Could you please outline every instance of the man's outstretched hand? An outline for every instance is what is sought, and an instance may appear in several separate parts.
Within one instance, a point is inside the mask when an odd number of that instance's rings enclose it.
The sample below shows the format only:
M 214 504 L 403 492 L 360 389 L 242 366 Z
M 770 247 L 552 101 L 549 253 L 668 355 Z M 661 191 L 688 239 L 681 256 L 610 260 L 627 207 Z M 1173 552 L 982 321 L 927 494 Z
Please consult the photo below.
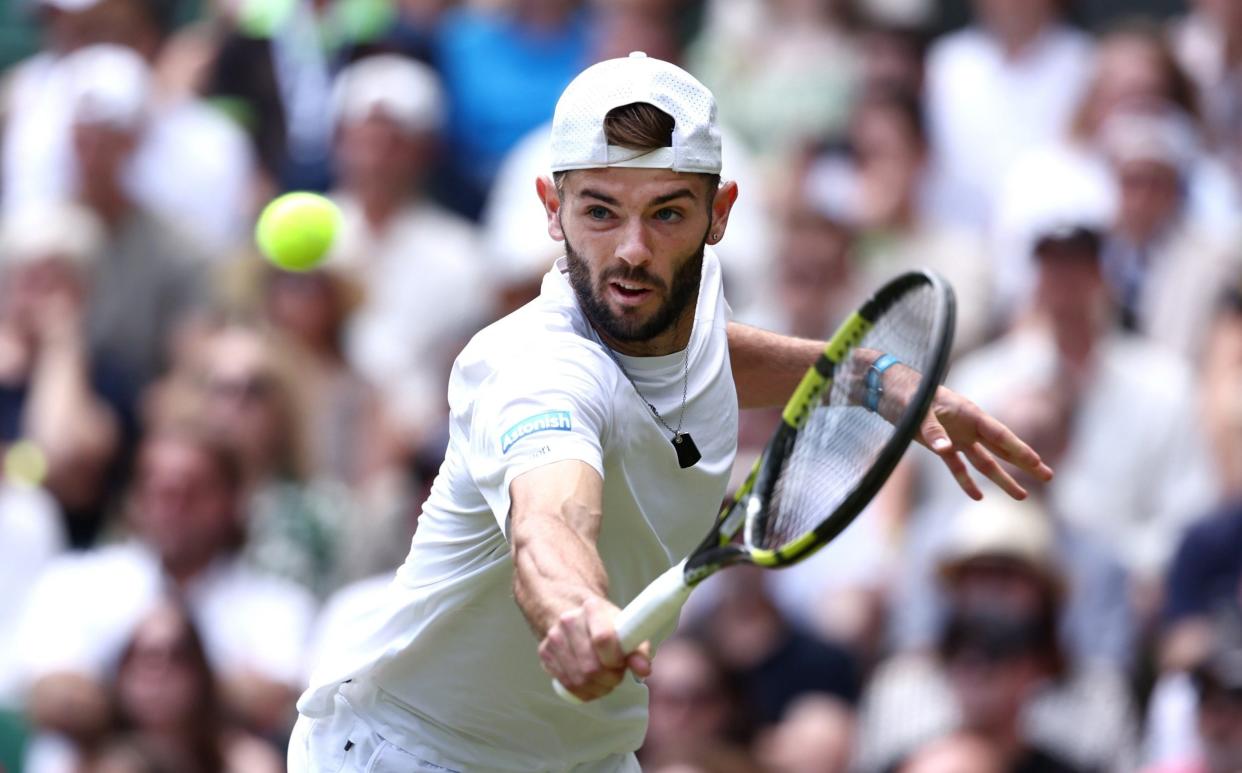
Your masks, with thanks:
M 1028 493 L 999 462 L 998 457 L 1039 481 L 1049 481 L 1054 473 L 1034 450 L 1002 423 L 956 392 L 942 386 L 937 391 L 927 414 L 920 426 L 916 439 L 940 457 L 965 493 L 977 501 L 984 496 L 970 474 L 966 461 L 1015 499 L 1024 499 Z

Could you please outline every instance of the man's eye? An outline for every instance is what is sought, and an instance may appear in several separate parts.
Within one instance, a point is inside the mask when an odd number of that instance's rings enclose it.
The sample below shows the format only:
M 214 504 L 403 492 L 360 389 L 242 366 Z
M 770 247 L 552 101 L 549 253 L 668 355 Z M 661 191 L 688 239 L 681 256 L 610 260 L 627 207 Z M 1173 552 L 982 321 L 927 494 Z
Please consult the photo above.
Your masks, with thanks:
M 657 211 L 654 216 L 658 221 L 665 222 L 676 222 L 680 220 L 682 216 L 679 210 L 671 208 L 664 208 Z
M 609 210 L 601 206 L 592 206 L 587 211 L 588 217 L 598 220 L 606 219 L 610 214 Z

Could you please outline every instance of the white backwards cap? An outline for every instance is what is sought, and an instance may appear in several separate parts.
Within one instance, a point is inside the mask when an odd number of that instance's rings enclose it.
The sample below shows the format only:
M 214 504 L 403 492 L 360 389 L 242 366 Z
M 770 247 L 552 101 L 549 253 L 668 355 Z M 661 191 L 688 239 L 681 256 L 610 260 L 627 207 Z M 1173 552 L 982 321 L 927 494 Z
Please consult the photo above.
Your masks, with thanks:
M 551 153 L 552 171 L 608 167 L 664 168 L 679 172 L 719 174 L 721 169 L 721 141 L 716 119 L 716 103 L 710 91 L 686 71 L 672 64 L 635 52 L 628 57 L 608 60 L 594 65 L 582 72 L 566 87 L 557 104 L 552 124 Z M 671 147 L 642 151 L 607 144 L 603 121 L 610 110 L 633 103 L 647 103 L 669 114 L 675 121 Z

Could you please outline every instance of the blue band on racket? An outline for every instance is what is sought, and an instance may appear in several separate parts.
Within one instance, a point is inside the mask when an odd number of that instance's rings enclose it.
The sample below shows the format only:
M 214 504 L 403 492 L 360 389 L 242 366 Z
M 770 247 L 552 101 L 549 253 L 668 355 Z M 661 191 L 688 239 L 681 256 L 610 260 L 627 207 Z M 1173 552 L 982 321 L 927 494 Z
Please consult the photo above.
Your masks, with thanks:
M 890 367 L 900 361 L 891 354 L 883 354 L 875 360 L 867 372 L 865 379 L 867 390 L 864 405 L 870 412 L 877 412 L 880 400 L 883 393 L 882 374 Z

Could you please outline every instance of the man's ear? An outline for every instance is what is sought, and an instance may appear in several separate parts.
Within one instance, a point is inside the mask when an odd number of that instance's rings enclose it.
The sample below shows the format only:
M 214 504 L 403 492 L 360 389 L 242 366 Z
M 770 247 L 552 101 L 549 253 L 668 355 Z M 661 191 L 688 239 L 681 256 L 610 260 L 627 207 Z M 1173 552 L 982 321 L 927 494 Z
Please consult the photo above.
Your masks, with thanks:
M 535 182 L 537 194 L 544 208 L 547 219 L 548 232 L 551 238 L 557 241 L 564 241 L 564 234 L 560 223 L 559 212 L 561 204 L 559 192 L 552 178 L 545 175 L 537 178 Z
M 714 245 L 720 242 L 724 235 L 731 210 L 738 196 L 738 187 L 735 181 L 725 181 L 720 186 L 714 196 L 711 209 L 711 226 L 709 230 L 707 240 L 708 244 Z

